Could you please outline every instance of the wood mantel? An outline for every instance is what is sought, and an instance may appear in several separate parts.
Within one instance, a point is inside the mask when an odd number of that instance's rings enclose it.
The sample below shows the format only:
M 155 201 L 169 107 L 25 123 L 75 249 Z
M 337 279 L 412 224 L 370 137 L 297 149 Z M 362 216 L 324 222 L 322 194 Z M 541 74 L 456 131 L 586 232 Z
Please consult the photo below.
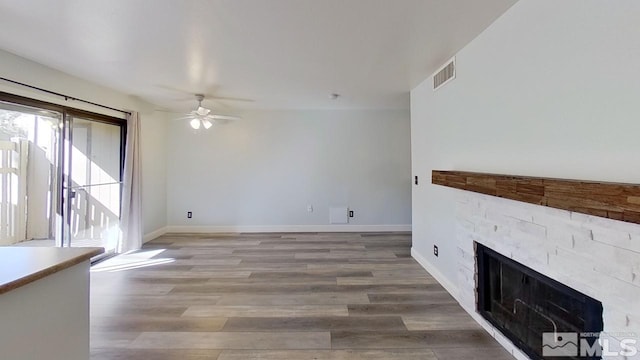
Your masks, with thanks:
M 640 184 L 631 184 L 598 182 L 532 177 L 490 174 L 458 171 L 448 171 L 432 170 L 432 183 L 440 185 L 519 201 L 618 220 L 640 224 Z

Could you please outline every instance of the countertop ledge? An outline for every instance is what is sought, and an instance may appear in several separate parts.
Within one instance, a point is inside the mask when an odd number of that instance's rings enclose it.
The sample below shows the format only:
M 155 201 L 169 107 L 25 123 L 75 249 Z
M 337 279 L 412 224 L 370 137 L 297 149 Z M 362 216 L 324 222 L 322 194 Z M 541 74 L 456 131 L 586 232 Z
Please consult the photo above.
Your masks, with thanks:
M 104 252 L 104 249 L 99 247 L 75 248 L 41 247 L 21 247 L 5 246 L 0 248 L 0 295 L 73 266 L 91 258 Z

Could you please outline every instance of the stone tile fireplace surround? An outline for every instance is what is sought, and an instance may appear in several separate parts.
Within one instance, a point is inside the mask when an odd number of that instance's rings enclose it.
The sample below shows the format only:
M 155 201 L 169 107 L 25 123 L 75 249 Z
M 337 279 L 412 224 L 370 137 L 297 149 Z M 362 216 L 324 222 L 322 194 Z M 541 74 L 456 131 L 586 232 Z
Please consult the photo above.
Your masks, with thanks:
M 464 190 L 450 189 L 456 201 L 457 280 L 448 286 L 465 309 L 517 358 L 529 359 L 490 324 L 477 313 L 476 279 L 477 275 L 474 242 L 479 243 L 538 272 L 602 302 L 604 330 L 601 339 L 609 339 L 611 352 L 620 350 L 618 339 L 605 334 L 635 334 L 640 348 L 640 285 L 640 225 L 634 222 L 626 222 L 564 210 Z M 604 359 L 640 359 L 640 353 L 633 356 L 605 356 Z

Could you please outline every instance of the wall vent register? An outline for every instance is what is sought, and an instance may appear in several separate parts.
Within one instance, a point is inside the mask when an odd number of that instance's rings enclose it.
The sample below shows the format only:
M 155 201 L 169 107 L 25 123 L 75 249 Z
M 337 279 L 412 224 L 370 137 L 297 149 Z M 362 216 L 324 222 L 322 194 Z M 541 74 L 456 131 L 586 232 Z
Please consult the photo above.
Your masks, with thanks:
M 445 84 L 454 79 L 456 75 L 455 62 L 455 57 L 454 57 L 434 73 L 433 78 L 433 87 L 434 91 L 445 85 Z

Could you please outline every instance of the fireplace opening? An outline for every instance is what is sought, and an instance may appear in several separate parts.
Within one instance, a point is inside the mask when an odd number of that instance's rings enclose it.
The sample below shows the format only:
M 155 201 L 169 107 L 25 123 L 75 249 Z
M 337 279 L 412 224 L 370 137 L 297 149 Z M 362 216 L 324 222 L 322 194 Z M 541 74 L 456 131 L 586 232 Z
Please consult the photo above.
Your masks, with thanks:
M 539 273 L 480 244 L 475 242 L 477 266 L 477 311 L 532 359 L 602 359 L 592 350 L 597 345 L 597 337 L 603 329 L 602 310 L 602 303 L 563 284 Z M 579 346 L 583 347 L 582 353 Z

